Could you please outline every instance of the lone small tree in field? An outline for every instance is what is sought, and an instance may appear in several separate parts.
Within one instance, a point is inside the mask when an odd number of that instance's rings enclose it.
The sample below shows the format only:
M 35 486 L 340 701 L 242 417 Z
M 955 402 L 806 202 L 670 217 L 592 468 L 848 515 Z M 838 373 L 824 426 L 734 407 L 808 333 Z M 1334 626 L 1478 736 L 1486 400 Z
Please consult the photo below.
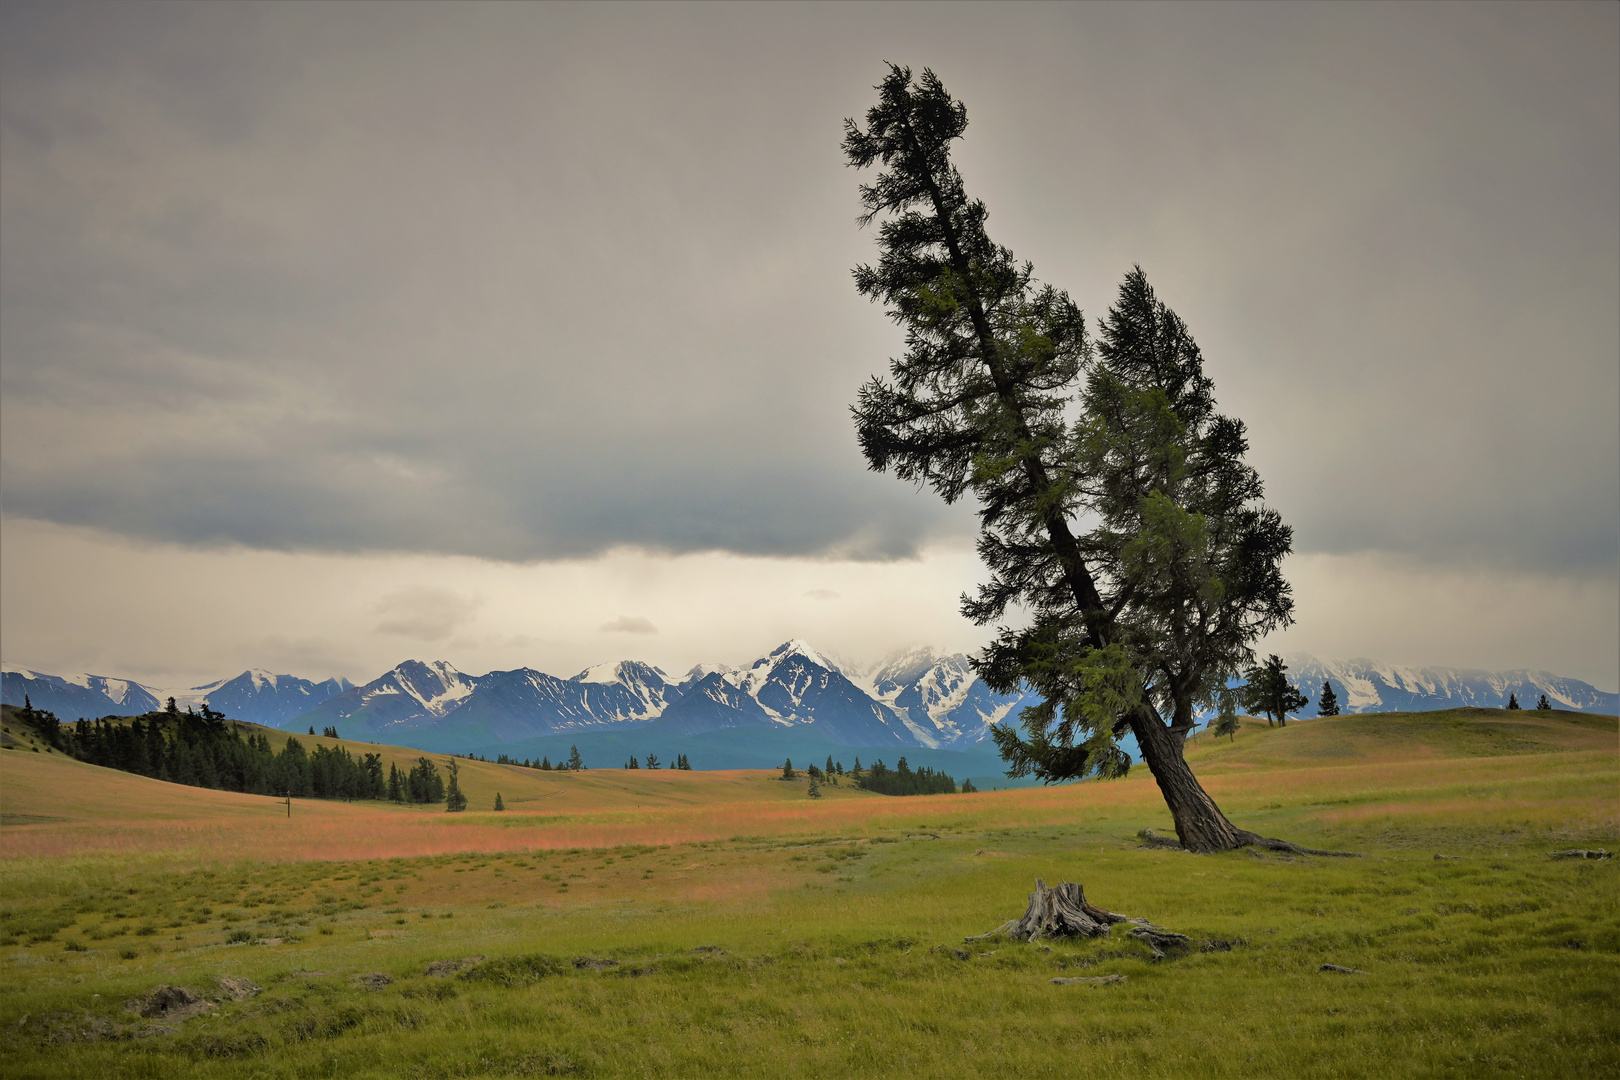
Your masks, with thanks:
M 1507 710 L 1521 710 L 1521 707 L 1514 692 L 1510 692 L 1509 702 L 1503 707 Z
M 585 767 L 577 745 L 571 745 L 571 750 L 567 765 L 567 771 L 582 771 Z
M 459 767 L 456 758 L 452 757 L 449 763 L 449 775 L 448 786 L 446 794 L 447 812 L 464 812 L 469 802 L 459 786 Z
M 1212 728 L 1213 734 L 1217 736 L 1224 735 L 1228 736 L 1230 742 L 1235 741 L 1235 734 L 1241 728 L 1236 708 L 1236 691 L 1224 688 L 1217 696 L 1219 710 L 1217 718 Z
M 646 759 L 646 768 L 650 770 L 658 770 L 661 766 L 658 757 L 654 754 L 649 754 Z
M 795 780 L 797 775 L 791 763 L 791 757 L 785 760 L 780 780 Z
M 1218 413 L 1201 354 L 1183 320 L 1160 301 L 1139 267 L 1127 274 L 1094 344 L 1078 306 L 987 236 L 985 205 L 968 197 L 950 150 L 967 126 L 966 111 L 931 73 L 892 66 L 863 125 L 846 120 L 844 148 L 850 166 L 882 169 L 860 192 L 864 226 L 882 217 L 877 265 L 856 267 L 855 285 L 906 331 L 906 352 L 890 363 L 891 379 L 874 378 L 862 387 L 853 410 L 859 442 L 871 468 L 935 490 L 949 504 L 971 493 L 980 505 L 979 551 L 991 580 L 963 602 L 963 613 L 980 625 L 994 623 L 1016 605 L 1031 616 L 1019 629 L 1005 628 L 972 663 L 989 688 L 1004 693 L 1033 689 L 1044 702 L 991 731 L 1011 773 L 1053 782 L 1087 775 L 1120 776 L 1131 766 L 1117 739 L 1131 732 L 1164 797 L 1184 848 L 1205 853 L 1252 844 L 1288 847 L 1233 826 L 1198 782 L 1182 753 L 1197 710 L 1253 657 L 1250 642 L 1292 621 L 1292 598 L 1279 566 L 1291 549 L 1292 530 L 1261 502 L 1264 487 L 1249 464 L 1243 423 Z
M 1335 693 L 1329 682 L 1325 680 L 1318 701 L 1319 708 L 1318 715 L 1322 717 L 1339 716 L 1340 712 L 1338 701 Z
M 1549 700 L 1545 694 L 1540 694 L 1536 707 L 1538 711 L 1551 711 L 1552 707 Z
M 493 810 L 499 812 L 505 811 L 505 809 L 501 794 L 499 791 L 496 794 Z

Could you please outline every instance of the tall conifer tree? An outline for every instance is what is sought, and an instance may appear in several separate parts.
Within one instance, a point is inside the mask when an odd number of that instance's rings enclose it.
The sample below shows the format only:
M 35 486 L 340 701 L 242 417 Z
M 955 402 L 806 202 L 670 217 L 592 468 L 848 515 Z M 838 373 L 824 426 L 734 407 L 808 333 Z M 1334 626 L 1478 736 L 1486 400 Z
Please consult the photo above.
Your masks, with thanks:
M 906 333 L 906 352 L 891 363 L 891 378 L 868 381 L 853 408 L 859 442 L 871 467 L 932 488 L 950 504 L 971 493 L 980 505 L 979 551 L 992 577 L 963 608 L 980 625 L 997 621 L 1015 604 L 1034 615 L 1024 630 L 1003 629 L 974 665 L 989 687 L 1002 692 L 1032 687 L 1045 701 L 1022 716 L 1024 735 L 1004 724 L 993 731 L 1013 776 L 1031 773 L 1050 782 L 1089 774 L 1123 775 L 1130 762 L 1115 740 L 1131 731 L 1164 796 L 1184 847 L 1199 852 L 1252 844 L 1281 845 L 1234 827 L 1198 783 L 1181 752 L 1196 713 L 1252 656 L 1250 641 L 1291 621 L 1292 600 L 1278 567 L 1291 546 L 1291 530 L 1261 504 L 1260 478 L 1242 459 L 1247 447 L 1242 423 L 1215 413 L 1212 385 L 1187 327 L 1156 296 L 1139 268 L 1127 276 L 1094 351 L 1082 314 L 1066 293 L 1035 281 L 1032 267 L 989 238 L 985 204 L 969 198 L 950 151 L 967 126 L 966 112 L 932 73 L 893 66 L 864 125 L 846 120 L 844 148 L 850 166 L 882 169 L 861 191 L 863 226 L 881 218 L 878 264 L 855 268 L 857 290 L 884 306 Z M 1072 423 L 1065 411 L 1079 401 L 1081 417 Z M 1083 514 L 1097 527 L 1078 531 Z
M 1337 716 L 1341 713 L 1336 695 L 1329 682 L 1325 680 L 1318 701 L 1319 708 L 1318 715 L 1324 717 Z

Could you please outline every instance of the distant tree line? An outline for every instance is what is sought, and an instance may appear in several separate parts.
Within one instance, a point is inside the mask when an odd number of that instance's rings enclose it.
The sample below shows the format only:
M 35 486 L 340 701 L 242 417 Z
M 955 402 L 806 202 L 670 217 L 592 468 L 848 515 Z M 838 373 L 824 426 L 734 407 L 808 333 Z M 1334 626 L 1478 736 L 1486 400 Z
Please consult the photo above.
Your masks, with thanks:
M 498 755 L 496 764 L 517 766 L 545 771 L 577 771 L 588 769 L 576 745 L 571 747 L 571 754 L 566 762 L 560 761 L 553 765 L 547 756 L 537 763 L 527 758 L 520 760 L 503 753 Z
M 385 779 L 380 753 L 367 753 L 355 758 L 345 747 L 316 746 L 310 751 L 293 735 L 277 753 L 264 732 L 246 732 L 204 703 L 198 711 L 179 711 L 171 697 L 165 711 L 135 717 L 126 724 L 106 718 L 63 724 L 52 712 L 34 709 L 27 697 L 19 716 L 53 748 L 88 763 L 183 785 L 261 795 L 335 799 L 386 799 L 401 803 L 440 803 L 460 793 L 453 776 L 449 789 L 432 761 L 422 756 L 405 772 L 392 764 Z
M 835 762 L 829 754 L 824 769 L 812 764 L 804 770 L 809 779 L 809 796 L 819 799 L 821 784 L 837 784 L 846 776 L 859 788 L 887 795 L 955 794 L 959 790 L 951 777 L 926 766 L 913 771 L 905 758 L 901 756 L 894 769 L 889 769 L 880 759 L 867 768 L 863 768 L 859 758 L 855 758 L 853 766 L 847 773 L 841 761 Z M 790 757 L 782 767 L 780 780 L 794 780 L 799 777 Z M 965 781 L 959 791 L 969 793 L 979 790 L 969 781 Z
M 652 770 L 660 769 L 665 767 L 655 754 L 648 754 L 645 759 L 645 765 L 640 764 L 635 756 L 631 756 L 622 767 L 627 770 L 638 770 L 644 768 Z M 678 754 L 673 765 L 668 766 L 671 770 L 691 771 L 691 767 L 685 754 Z
M 879 758 L 866 770 L 857 769 L 853 774 L 856 785 L 863 789 L 887 795 L 955 794 L 958 790 L 953 778 L 942 772 L 937 772 L 926 766 L 914 770 L 909 767 L 906 758 L 902 756 L 891 771 Z

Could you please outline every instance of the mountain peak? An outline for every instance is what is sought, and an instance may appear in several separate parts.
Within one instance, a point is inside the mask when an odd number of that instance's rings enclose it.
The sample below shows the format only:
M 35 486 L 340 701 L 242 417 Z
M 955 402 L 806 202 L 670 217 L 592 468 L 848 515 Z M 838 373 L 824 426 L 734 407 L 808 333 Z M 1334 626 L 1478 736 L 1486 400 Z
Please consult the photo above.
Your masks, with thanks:
M 842 673 L 840 666 L 824 654 L 800 639 L 795 638 L 784 643 L 773 650 L 765 660 L 760 662 L 778 662 L 795 655 L 799 656 L 830 671 Z
M 670 683 L 667 674 L 660 668 L 640 661 L 626 660 L 593 665 L 571 678 L 570 682 L 607 685 L 620 684 L 628 685 L 648 683 L 655 680 L 662 685 Z

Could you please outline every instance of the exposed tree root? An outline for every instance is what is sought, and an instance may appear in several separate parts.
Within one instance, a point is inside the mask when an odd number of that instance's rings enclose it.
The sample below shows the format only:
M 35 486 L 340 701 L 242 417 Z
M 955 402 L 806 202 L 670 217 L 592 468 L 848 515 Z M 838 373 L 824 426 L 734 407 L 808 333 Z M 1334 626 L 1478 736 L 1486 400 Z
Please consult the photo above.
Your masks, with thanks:
M 1252 847 L 1298 855 L 1308 855 L 1328 857 L 1363 857 L 1361 853 L 1315 849 L 1302 847 L 1283 840 L 1264 837 L 1246 830 L 1236 830 L 1240 847 Z M 1160 834 L 1152 829 L 1144 829 L 1138 832 L 1138 838 L 1147 846 L 1183 849 L 1181 842 L 1175 837 Z
M 1044 937 L 1082 936 L 1087 937 L 1106 936 L 1112 924 L 1129 921 L 1127 917 L 1093 906 L 1085 899 L 1082 886 L 1073 882 L 1064 882 L 1054 889 L 1048 887 L 1043 879 L 1036 879 L 1036 891 L 1030 894 L 1028 910 L 1022 918 L 1010 920 L 991 932 L 964 939 L 970 941 L 1005 936 L 1028 942 Z
M 1145 919 L 1128 917 L 1096 907 L 1086 901 L 1081 884 L 1067 881 L 1050 889 L 1042 879 L 1036 879 L 1036 892 L 1030 893 L 1028 910 L 1022 918 L 1011 920 L 992 931 L 963 939 L 970 942 L 999 937 L 1009 937 L 1031 943 L 1041 938 L 1107 936 L 1115 923 L 1133 923 L 1128 933 L 1153 949 L 1154 959 L 1163 959 L 1166 951 L 1189 948 L 1191 943 L 1188 937 L 1153 925 Z

